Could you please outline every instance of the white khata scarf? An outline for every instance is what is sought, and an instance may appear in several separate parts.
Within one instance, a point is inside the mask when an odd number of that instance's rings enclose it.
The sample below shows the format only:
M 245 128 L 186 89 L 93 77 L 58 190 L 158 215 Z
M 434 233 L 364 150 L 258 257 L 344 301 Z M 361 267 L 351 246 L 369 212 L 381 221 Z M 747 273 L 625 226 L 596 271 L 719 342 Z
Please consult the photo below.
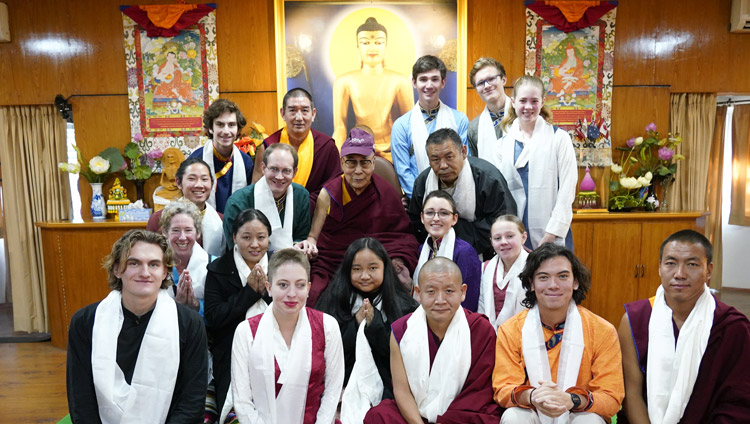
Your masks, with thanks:
M 410 124 L 412 144 L 419 174 L 430 166 L 426 151 L 426 141 L 429 135 L 418 101 L 411 111 L 410 120 Z M 435 130 L 443 128 L 451 128 L 457 131 L 457 125 L 452 112 L 449 107 L 440 101 L 439 110 L 435 119 L 436 123 Z
M 116 361 L 117 340 L 124 320 L 121 292 L 114 290 L 97 306 L 92 334 L 92 346 L 91 361 L 93 378 L 100 417 L 104 424 L 117 423 L 165 423 L 171 402 L 180 362 L 179 330 L 176 304 L 169 296 L 166 290 L 159 291 L 155 307 L 143 338 L 130 385 L 126 381 L 123 373 Z
M 275 200 L 264 176 L 255 184 L 254 191 L 254 201 L 255 207 L 266 215 L 271 225 L 272 232 L 269 241 L 269 250 L 274 251 L 293 246 L 293 217 L 294 213 L 293 188 L 291 183 L 287 189 L 284 210 L 285 216 L 282 224 Z
M 292 423 L 303 422 L 312 361 L 312 334 L 306 308 L 300 310 L 287 360 L 279 365 L 281 371 L 278 382 L 282 387 L 277 397 L 275 393 L 276 389 L 274 343 L 275 334 L 279 332 L 278 324 L 273 314 L 273 303 L 270 304 L 261 317 L 250 351 L 249 359 L 256 366 L 250 367 L 250 383 L 255 405 L 264 422 L 273 423 Z
M 454 229 L 452 227 L 443 237 L 437 252 L 436 257 L 443 257 L 453 261 L 453 257 L 456 237 Z M 428 245 L 429 235 L 423 244 L 420 253 L 419 259 L 413 275 L 413 285 L 418 287 L 418 276 L 422 266 L 428 261 L 431 250 Z
M 207 272 L 207 266 L 210 261 L 210 258 L 207 252 L 195 241 L 190 260 L 186 268 L 191 276 L 194 297 L 199 300 L 204 300 L 205 283 Z M 167 291 L 171 297 L 174 298 L 176 287 Z
M 419 306 L 407 321 L 407 328 L 399 344 L 411 391 L 417 404 L 421 416 L 427 418 L 429 422 L 436 422 L 437 416 L 444 413 L 465 384 L 471 365 L 471 333 L 463 308 L 458 308 L 440 345 L 430 371 L 428 334 L 426 316 L 423 308 Z
M 481 290 L 483 310 L 479 312 L 487 315 L 496 330 L 504 322 L 525 308 L 520 303 L 525 297 L 525 291 L 518 276 L 524 267 L 528 253 L 525 249 L 521 249 L 520 253 L 516 260 L 507 273 L 503 275 L 504 269 L 501 259 L 497 255 L 489 261 L 482 275 L 481 282 Z M 503 289 L 507 287 L 505 299 L 503 307 L 499 313 L 495 310 L 495 306 L 493 285 L 495 281 L 499 289 Z M 496 278 L 499 274 L 502 278 Z
M 236 268 L 237 268 L 239 277 L 243 287 L 247 286 L 247 279 L 252 270 L 250 269 L 239 251 L 239 247 L 235 243 L 233 250 L 233 256 Z M 261 299 L 251 306 L 246 313 L 245 318 L 249 318 L 264 312 L 268 306 L 265 301 Z M 268 256 L 267 252 L 258 263 L 266 274 L 268 271 Z
M 359 326 L 356 338 L 355 361 L 347 386 L 343 393 L 340 418 L 343 424 L 360 424 L 371 407 L 377 406 L 381 401 L 384 387 L 373 356 L 371 348 L 365 334 L 366 320 L 362 320 Z
M 666 303 L 662 286 L 657 289 L 649 324 L 649 334 L 648 357 L 646 376 L 648 389 L 647 394 L 649 419 L 652 423 L 667 424 L 674 424 L 680 421 L 692 393 L 702 358 L 706 348 L 713 323 L 713 319 L 716 303 L 710 293 L 708 286 L 704 284 L 704 290 L 680 330 L 679 336 L 675 345 L 672 316 L 672 311 Z
M 248 185 L 244 162 L 239 149 L 235 146 L 233 146 L 232 153 L 232 177 L 231 194 Z M 216 172 L 214 165 L 214 151 L 213 142 L 210 140 L 203 146 L 202 159 L 209 165 L 211 173 L 215 176 Z M 212 188 L 210 196 L 207 202 L 212 206 L 216 208 L 216 202 L 215 197 L 218 181 L 216 181 Z
M 478 125 L 478 136 L 477 143 L 478 157 L 487 160 L 499 169 L 502 162 L 502 156 L 500 148 L 500 144 L 496 135 L 495 128 L 488 108 L 486 106 L 480 115 Z M 510 98 L 506 96 L 505 101 L 504 112 L 507 113 L 511 103 Z
M 476 199 L 475 184 L 468 159 L 464 159 L 462 170 L 458 175 L 453 196 L 457 209 L 456 211 L 461 218 L 471 222 L 475 222 Z M 425 183 L 425 191 L 423 200 L 433 191 L 440 189 L 439 179 L 433 170 L 430 170 Z
M 215 208 L 207 202 L 201 223 L 202 225 L 202 237 L 204 250 L 211 255 L 216 256 L 221 256 L 224 252 L 226 245 L 223 229 L 223 223 L 221 218 Z
M 568 307 L 558 366 L 557 378 L 552 380 L 550 367 L 538 305 L 533 306 L 529 311 L 522 328 L 522 342 L 523 356 L 530 385 L 537 387 L 540 380 L 554 381 L 560 389 L 566 390 L 576 384 L 584 347 L 584 342 L 581 317 L 575 302 L 571 300 Z M 569 411 L 556 418 L 551 418 L 537 411 L 542 424 L 567 424 L 569 419 Z

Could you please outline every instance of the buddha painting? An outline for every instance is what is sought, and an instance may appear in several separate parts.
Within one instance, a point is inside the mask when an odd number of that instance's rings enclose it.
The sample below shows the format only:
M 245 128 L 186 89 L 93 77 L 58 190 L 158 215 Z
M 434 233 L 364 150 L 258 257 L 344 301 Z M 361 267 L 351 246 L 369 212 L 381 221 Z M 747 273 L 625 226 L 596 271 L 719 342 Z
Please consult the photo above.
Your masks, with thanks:
M 333 86 L 333 114 L 334 130 L 333 137 L 340 149 L 350 128 L 360 124 L 373 129 L 376 153 L 390 161 L 390 134 L 394 120 L 411 109 L 414 103 L 411 81 L 408 77 L 386 67 L 386 55 L 388 44 L 388 30 L 374 17 L 369 17 L 356 29 L 356 41 L 360 58 L 360 68 L 339 75 L 335 80 Z M 353 125 L 349 124 L 350 105 L 355 117 Z

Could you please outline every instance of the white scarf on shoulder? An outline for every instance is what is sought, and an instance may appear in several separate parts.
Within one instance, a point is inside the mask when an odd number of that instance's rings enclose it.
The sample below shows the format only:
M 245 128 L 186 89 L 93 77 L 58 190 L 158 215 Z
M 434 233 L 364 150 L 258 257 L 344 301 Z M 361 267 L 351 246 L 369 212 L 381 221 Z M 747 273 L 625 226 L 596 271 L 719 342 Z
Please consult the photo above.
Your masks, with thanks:
M 426 150 L 426 141 L 430 133 L 427 130 L 427 124 L 425 124 L 419 103 L 417 102 L 411 111 L 410 120 L 410 124 L 412 144 L 419 174 L 429 167 L 429 161 Z M 440 101 L 439 110 L 435 119 L 436 123 L 435 130 L 443 128 L 449 128 L 457 130 L 457 125 L 450 107 Z
M 274 251 L 293 246 L 293 221 L 294 209 L 293 188 L 291 183 L 287 189 L 284 210 L 285 216 L 282 224 L 275 200 L 264 176 L 255 184 L 254 191 L 254 202 L 255 208 L 263 212 L 270 222 L 272 231 L 269 240 L 269 250 Z
M 250 367 L 250 383 L 253 396 L 253 401 L 264 423 L 303 423 L 309 381 L 312 363 L 312 333 L 305 306 L 300 311 L 287 359 L 284 363 L 278 363 L 281 371 L 278 382 L 282 387 L 277 397 L 275 390 L 276 384 L 275 371 L 274 338 L 280 331 L 273 313 L 273 303 L 270 304 L 261 317 L 249 354 L 249 359 L 254 366 Z M 250 325 L 246 322 L 240 325 Z
M 207 272 L 207 266 L 210 261 L 210 258 L 207 252 L 195 241 L 190 259 L 186 268 L 191 276 L 194 297 L 199 300 L 204 300 L 205 283 Z M 175 294 L 174 295 L 174 290 L 168 290 L 169 295 L 174 298 Z
M 478 127 L 477 143 L 478 157 L 487 160 L 499 169 L 502 162 L 502 155 L 500 149 L 500 144 L 496 135 L 495 128 L 488 108 L 486 105 L 479 118 Z M 505 100 L 504 113 L 507 113 L 511 103 L 509 97 L 505 95 Z
M 471 366 L 471 332 L 463 308 L 458 308 L 451 321 L 438 350 L 430 371 L 428 333 L 426 316 L 423 308 L 419 306 L 407 321 L 407 328 L 399 344 L 410 388 L 422 417 L 427 418 L 429 422 L 436 422 L 437 416 L 444 413 L 464 386 Z
M 223 229 L 223 221 L 214 207 L 206 201 L 206 206 L 201 223 L 202 227 L 202 238 L 204 250 L 209 254 L 215 256 L 220 256 L 224 253 L 226 246 Z
M 456 211 L 459 215 L 459 217 L 473 223 L 476 218 L 475 214 L 476 208 L 476 200 L 475 183 L 468 158 L 464 158 L 463 166 L 457 178 L 454 192 L 452 196 L 456 204 Z M 440 189 L 439 179 L 431 168 L 425 182 L 425 190 L 423 200 L 433 191 Z
M 240 189 L 248 185 L 244 162 L 239 149 L 235 146 L 232 147 L 232 182 L 230 194 L 234 193 Z M 213 142 L 209 141 L 203 147 L 202 158 L 209 166 L 211 172 L 215 177 L 216 171 L 214 165 L 214 151 Z M 211 206 L 216 207 L 216 202 L 215 197 L 218 184 L 218 180 L 214 182 L 208 202 Z
M 647 394 L 649 419 L 653 423 L 674 424 L 680 421 L 691 396 L 705 349 L 710 335 L 716 303 L 710 293 L 708 286 L 704 284 L 704 290 L 681 328 L 675 347 L 672 316 L 672 311 L 666 303 L 662 286 L 658 287 L 649 322 L 649 333 L 648 358 L 646 376 L 648 389 Z
M 239 248 L 235 243 L 233 250 L 233 256 L 236 268 L 237 268 L 238 274 L 243 287 L 247 286 L 247 279 L 252 270 L 249 267 L 239 252 Z M 267 308 L 266 302 L 262 299 L 260 299 L 247 310 L 245 318 L 250 318 L 264 312 Z M 268 271 L 268 254 L 267 251 L 258 263 L 266 274 Z
M 538 305 L 530 309 L 522 328 L 522 342 L 523 356 L 530 385 L 538 388 L 540 380 L 555 382 L 560 389 L 565 390 L 576 385 L 584 347 L 584 341 L 581 316 L 575 303 L 572 299 L 568 307 L 563 336 L 561 343 L 561 349 L 558 366 L 557 378 L 553 381 L 550 367 Z M 569 411 L 556 418 L 551 418 L 537 411 L 542 424 L 567 424 L 569 419 Z
M 121 292 L 114 290 L 97 306 L 92 334 L 92 348 L 91 361 L 93 378 L 100 417 L 104 424 L 117 423 L 165 423 L 171 402 L 180 362 L 179 330 L 176 304 L 163 289 L 159 291 L 155 307 L 143 338 L 130 385 L 126 381 L 123 373 L 116 361 L 117 342 L 124 320 Z
M 450 227 L 450 230 L 444 235 L 437 252 L 436 257 L 443 257 L 453 261 L 453 257 L 455 245 L 456 237 L 454 229 Z M 422 266 L 428 261 L 431 250 L 428 244 L 428 240 L 432 237 L 428 235 L 428 237 L 423 244 L 420 253 L 419 259 L 413 275 L 413 285 L 418 287 L 418 276 Z
M 522 286 L 519 276 L 525 265 L 528 254 L 525 249 L 521 249 L 521 252 L 507 273 L 504 273 L 504 269 L 503 264 L 498 255 L 491 259 L 486 266 L 482 274 L 481 283 L 481 309 L 478 313 L 483 313 L 488 316 L 490 321 L 496 330 L 504 322 L 524 309 L 520 302 L 525 298 L 525 291 Z M 499 289 L 505 289 L 507 285 L 504 304 L 500 312 L 495 311 L 494 291 L 493 284 L 495 281 Z M 496 278 L 499 274 L 500 278 Z
M 343 393 L 340 419 L 343 424 L 361 424 L 370 408 L 378 405 L 382 399 L 384 386 L 374 359 L 370 345 L 365 334 L 366 320 L 362 320 L 359 326 L 356 338 L 355 353 L 355 362 L 346 388 Z

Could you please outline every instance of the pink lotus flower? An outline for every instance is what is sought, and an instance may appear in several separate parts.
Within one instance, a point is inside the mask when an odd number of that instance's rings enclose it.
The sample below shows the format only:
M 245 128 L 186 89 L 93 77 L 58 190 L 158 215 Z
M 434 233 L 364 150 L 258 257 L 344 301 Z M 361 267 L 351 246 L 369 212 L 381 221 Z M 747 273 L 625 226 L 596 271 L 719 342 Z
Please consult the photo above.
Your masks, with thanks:
M 153 160 L 157 160 L 161 158 L 163 154 L 163 153 L 161 150 L 157 149 L 156 150 L 152 150 L 147 153 L 148 158 L 152 159 Z
M 143 141 L 144 138 L 142 134 L 140 133 L 136 133 L 133 138 L 135 142 L 138 142 Z
M 656 124 L 652 122 L 645 127 L 645 131 L 648 132 L 656 132 L 657 130 Z
M 635 145 L 635 138 L 631 138 L 626 141 L 627 146 L 632 149 Z
M 667 161 L 672 159 L 674 155 L 674 150 L 671 149 L 667 147 L 663 147 L 658 150 L 657 155 L 660 160 L 662 160 Z

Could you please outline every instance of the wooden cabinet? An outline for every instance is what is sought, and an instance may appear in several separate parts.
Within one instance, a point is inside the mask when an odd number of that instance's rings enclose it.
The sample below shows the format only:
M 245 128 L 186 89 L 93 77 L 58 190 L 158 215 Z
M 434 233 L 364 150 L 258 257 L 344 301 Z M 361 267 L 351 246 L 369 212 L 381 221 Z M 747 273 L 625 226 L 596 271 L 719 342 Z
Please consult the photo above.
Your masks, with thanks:
M 664 239 L 676 231 L 687 229 L 703 230 L 704 222 L 704 214 L 699 212 L 688 212 L 668 213 L 650 212 L 652 213 L 608 213 L 576 214 L 573 219 L 572 228 L 576 253 L 581 260 L 592 272 L 592 285 L 583 305 L 617 327 L 624 311 L 623 304 L 639 299 L 653 296 L 661 282 L 658 274 L 659 258 L 659 248 Z
M 44 261 L 47 307 L 47 314 L 52 344 L 63 349 L 67 348 L 67 335 L 71 317 L 78 310 L 87 305 L 104 299 L 110 291 L 106 272 L 101 266 L 102 259 L 111 251 L 113 245 L 126 231 L 136 228 L 145 228 L 146 222 L 85 222 L 81 223 L 59 222 L 40 222 L 35 224 L 41 229 Z

